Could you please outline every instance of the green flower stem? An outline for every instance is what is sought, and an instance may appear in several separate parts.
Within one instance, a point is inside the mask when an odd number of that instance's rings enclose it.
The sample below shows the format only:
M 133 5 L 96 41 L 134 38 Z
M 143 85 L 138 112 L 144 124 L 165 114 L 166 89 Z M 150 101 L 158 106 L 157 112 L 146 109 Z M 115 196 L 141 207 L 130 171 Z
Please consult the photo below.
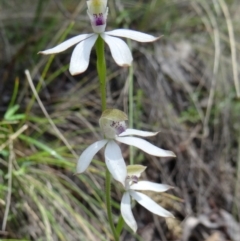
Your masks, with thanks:
M 133 66 L 132 64 L 129 68 L 128 80 L 129 86 L 129 128 L 133 128 L 133 116 L 134 108 L 133 91 Z M 130 146 L 130 165 L 133 165 L 134 163 L 134 147 L 132 146 Z M 131 42 L 128 38 L 128 44 L 131 50 Z
M 111 200 L 111 175 L 107 168 L 106 169 L 106 199 L 107 211 L 109 223 L 112 230 L 112 232 L 114 236 L 115 241 L 117 241 L 119 240 L 119 236 L 116 232 L 116 231 L 113 221 L 112 215 Z
M 97 62 L 97 68 L 100 84 L 100 88 L 102 107 L 102 111 L 106 110 L 106 66 L 104 50 L 104 43 L 103 39 L 99 36 L 96 42 L 96 46 Z
M 122 214 L 119 218 L 116 229 L 117 236 L 118 235 L 119 237 L 124 226 L 124 220 L 122 216 Z
M 103 39 L 99 36 L 96 42 L 95 47 L 96 45 L 97 63 L 97 68 L 100 84 L 101 101 L 102 105 L 102 111 L 106 110 L 106 66 L 104 50 L 104 43 Z M 111 175 L 107 168 L 106 169 L 106 196 L 107 213 L 109 222 L 115 241 L 119 241 L 119 235 L 117 235 L 113 220 L 112 214 L 111 201 Z

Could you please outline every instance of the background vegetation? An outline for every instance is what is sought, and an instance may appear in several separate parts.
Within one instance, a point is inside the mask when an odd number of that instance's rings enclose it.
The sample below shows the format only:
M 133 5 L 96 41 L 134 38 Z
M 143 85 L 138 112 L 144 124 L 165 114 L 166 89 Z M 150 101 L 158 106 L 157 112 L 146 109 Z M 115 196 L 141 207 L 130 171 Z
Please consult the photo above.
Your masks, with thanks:
M 176 153 L 177 159 L 159 159 L 135 150 L 134 163 L 140 163 L 148 166 L 145 177 L 150 180 L 171 185 L 176 189 L 162 195 L 150 196 L 157 202 L 175 214 L 176 219 L 166 219 L 155 216 L 135 204 L 134 212 L 139 228 L 136 236 L 126 227 L 121 240 L 204 241 L 239 241 L 240 201 L 240 100 L 237 96 L 236 88 L 239 84 L 240 16 L 240 3 L 236 0 L 109 0 L 108 30 L 125 27 L 164 37 L 154 44 L 141 44 L 129 41 L 133 51 L 134 61 L 132 70 L 116 66 L 106 46 L 108 73 L 108 106 L 121 109 L 128 113 L 129 96 L 134 103 L 133 126 L 144 130 L 161 131 L 157 137 L 151 138 L 151 142 Z M 102 155 L 97 156 L 93 163 L 83 175 L 74 175 L 77 158 L 84 148 L 101 137 L 98 125 L 101 107 L 95 63 L 95 54 L 93 50 L 89 69 L 83 74 L 73 77 L 67 72 L 72 49 L 55 56 L 37 56 L 38 51 L 49 48 L 70 37 L 82 33 L 92 32 L 86 12 L 86 2 L 82 0 L 34 0 L 0 0 L 0 172 L 0 222 L 2 226 L 0 233 L 0 240 L 74 241 L 79 240 L 113 240 L 106 218 L 104 191 L 104 166 Z M 114 207 L 113 212 L 118 215 L 121 193 L 117 188 L 113 188 Z M 129 148 L 122 146 L 125 159 L 129 160 Z M 133 93 L 129 95 L 129 81 L 132 77 L 134 86 Z M 30 71 L 31 78 L 26 78 L 25 69 Z M 32 83 L 37 90 L 34 94 Z

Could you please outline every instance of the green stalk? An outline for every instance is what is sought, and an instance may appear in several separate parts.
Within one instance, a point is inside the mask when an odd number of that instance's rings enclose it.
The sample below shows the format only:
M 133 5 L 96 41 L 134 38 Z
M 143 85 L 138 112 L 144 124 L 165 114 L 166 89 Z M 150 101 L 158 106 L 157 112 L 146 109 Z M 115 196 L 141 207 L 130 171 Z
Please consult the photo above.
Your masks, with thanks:
M 106 66 L 104 50 L 104 43 L 103 39 L 99 36 L 96 42 L 95 47 L 96 45 L 97 63 L 97 69 L 99 78 L 100 86 L 101 99 L 102 107 L 102 111 L 106 110 Z M 106 199 L 107 213 L 109 222 L 115 241 L 119 241 L 119 236 L 116 232 L 116 230 L 114 224 L 112 215 L 111 200 L 111 175 L 107 168 L 106 169 L 106 179 L 105 183 L 106 187 Z
M 116 229 L 117 234 L 119 237 L 124 226 L 124 220 L 122 216 L 122 214 L 119 218 Z
M 19 79 L 18 76 L 15 80 L 15 82 L 13 92 L 10 103 L 8 107 L 9 110 L 14 104 L 16 100 L 18 92 L 19 86 Z
M 107 212 L 109 223 L 114 237 L 115 241 L 118 241 L 119 239 L 119 237 L 117 233 L 116 234 L 116 230 L 114 224 L 112 215 L 111 200 L 111 175 L 107 168 L 106 169 L 106 198 Z
M 129 68 L 128 80 L 129 86 L 129 123 L 129 128 L 133 128 L 133 115 L 134 109 L 133 92 L 133 66 L 132 64 Z M 133 165 L 134 163 L 134 147 L 132 146 L 130 146 L 130 165 Z M 128 44 L 131 50 L 131 42 L 132 41 L 128 40 Z
M 103 39 L 99 36 L 96 42 L 95 47 L 96 45 L 97 63 L 97 68 L 100 84 L 101 101 L 102 105 L 102 111 L 106 110 L 106 66 L 104 50 L 104 43 Z

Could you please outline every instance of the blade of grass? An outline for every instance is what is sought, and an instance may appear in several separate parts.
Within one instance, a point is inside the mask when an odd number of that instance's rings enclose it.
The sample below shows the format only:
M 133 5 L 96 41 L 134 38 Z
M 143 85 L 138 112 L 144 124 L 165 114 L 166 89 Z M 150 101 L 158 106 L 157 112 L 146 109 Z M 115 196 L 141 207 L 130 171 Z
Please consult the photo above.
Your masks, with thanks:
M 74 156 L 77 158 L 78 158 L 78 156 L 69 143 L 63 135 L 56 126 L 49 115 L 44 106 L 38 94 L 38 92 L 35 88 L 33 82 L 31 78 L 30 73 L 27 69 L 25 72 L 27 79 L 37 101 L 44 114 L 48 120 L 53 129 L 57 135 L 68 148 L 69 150 L 72 154 Z

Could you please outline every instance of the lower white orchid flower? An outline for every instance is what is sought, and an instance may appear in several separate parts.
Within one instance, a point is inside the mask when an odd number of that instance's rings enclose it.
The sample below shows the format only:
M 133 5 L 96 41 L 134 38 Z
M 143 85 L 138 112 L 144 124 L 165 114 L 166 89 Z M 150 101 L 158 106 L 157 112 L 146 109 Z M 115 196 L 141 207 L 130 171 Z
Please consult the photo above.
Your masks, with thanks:
M 125 179 L 127 174 L 125 161 L 123 159 L 120 147 L 117 145 L 116 141 L 120 142 L 125 144 L 134 146 L 142 150 L 151 155 L 161 157 L 175 157 L 175 155 L 172 151 L 164 150 L 142 139 L 135 137 L 131 137 L 127 135 L 136 135 L 145 137 L 150 136 L 154 136 L 159 132 L 154 132 L 156 133 L 132 129 L 126 129 L 125 121 L 128 119 L 125 113 L 119 110 L 115 109 L 106 109 L 103 113 L 99 121 L 99 123 L 104 135 L 104 139 L 91 144 L 88 148 L 84 150 L 79 159 L 77 165 L 77 173 L 81 173 L 85 171 L 91 162 L 96 153 L 102 148 L 106 145 L 105 152 L 105 161 L 108 169 L 112 175 L 114 179 L 120 182 L 125 186 Z
M 72 75 L 76 75 L 81 73 L 85 71 L 89 64 L 90 52 L 96 41 L 99 36 L 109 45 L 112 56 L 117 64 L 121 66 L 130 66 L 133 58 L 130 50 L 126 43 L 122 40 L 116 37 L 129 38 L 136 41 L 141 42 L 152 42 L 157 40 L 161 37 L 156 37 L 140 32 L 131 30 L 123 29 L 119 29 L 105 32 L 107 16 L 108 13 L 107 0 L 90 0 L 86 2 L 88 6 L 87 14 L 89 15 L 91 23 L 94 33 L 86 34 L 82 34 L 69 39 L 58 45 L 53 48 L 43 51 L 38 52 L 45 55 L 54 54 L 62 52 L 74 45 L 76 45 L 72 54 L 70 62 L 70 66 L 69 70 Z
M 137 181 L 143 171 L 147 168 L 140 165 L 131 165 L 127 167 L 127 175 L 125 181 L 125 189 L 126 191 L 123 196 L 121 202 L 121 208 L 120 206 L 122 216 L 126 224 L 136 233 L 137 227 L 137 223 L 133 215 L 131 208 L 131 198 L 137 201 L 141 205 L 151 212 L 157 215 L 164 217 L 174 217 L 170 212 L 163 208 L 145 194 L 135 191 L 140 190 L 145 191 L 145 190 L 157 192 L 165 192 L 173 187 L 163 184 L 159 184 L 147 181 Z

